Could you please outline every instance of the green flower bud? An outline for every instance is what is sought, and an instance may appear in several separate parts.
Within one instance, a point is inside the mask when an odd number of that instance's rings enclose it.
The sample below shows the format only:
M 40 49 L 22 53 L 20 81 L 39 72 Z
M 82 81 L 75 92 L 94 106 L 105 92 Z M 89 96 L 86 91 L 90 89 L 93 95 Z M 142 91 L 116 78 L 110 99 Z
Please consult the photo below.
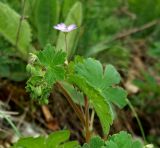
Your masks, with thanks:
M 34 63 L 36 59 L 38 59 L 37 55 L 33 54 L 34 53 L 29 53 L 29 58 L 28 63 L 33 64 Z
M 39 87 L 35 87 L 34 92 L 37 96 L 41 96 L 42 94 L 42 90 L 41 86 L 37 86 Z

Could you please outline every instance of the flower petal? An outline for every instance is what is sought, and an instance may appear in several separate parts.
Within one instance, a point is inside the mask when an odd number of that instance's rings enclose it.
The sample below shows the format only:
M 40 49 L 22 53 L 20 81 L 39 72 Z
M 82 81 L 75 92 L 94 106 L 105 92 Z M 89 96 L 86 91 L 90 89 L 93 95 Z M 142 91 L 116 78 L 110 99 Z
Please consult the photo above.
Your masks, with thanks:
M 57 25 L 58 27 L 67 28 L 67 26 L 63 23 L 61 23 Z
M 67 27 L 69 32 L 70 31 L 77 29 L 77 26 L 74 24 L 72 24 Z
M 59 23 L 61 24 L 56 24 L 58 25 L 54 26 L 54 30 L 55 29 L 62 31 L 66 31 L 67 27 L 64 23 Z
M 59 30 L 63 32 L 69 32 L 77 28 L 78 27 L 74 24 L 70 24 L 72 25 L 67 26 L 63 23 L 59 23 L 61 24 L 58 24 L 52 28 Z
M 58 26 L 54 26 L 54 30 L 55 29 L 59 30 L 59 27 Z

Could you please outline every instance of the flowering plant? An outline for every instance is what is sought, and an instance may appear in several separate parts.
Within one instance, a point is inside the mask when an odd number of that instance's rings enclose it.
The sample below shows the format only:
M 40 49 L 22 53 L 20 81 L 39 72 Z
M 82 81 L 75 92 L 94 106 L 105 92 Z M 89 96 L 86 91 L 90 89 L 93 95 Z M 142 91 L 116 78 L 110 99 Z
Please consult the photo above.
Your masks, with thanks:
M 56 87 L 58 91 L 64 95 L 69 104 L 72 108 L 77 116 L 83 127 L 84 131 L 84 136 L 87 144 L 84 144 L 83 148 L 94 148 L 92 147 L 101 148 L 109 148 L 113 147 L 113 145 L 117 148 L 141 148 L 142 144 L 138 141 L 133 141 L 130 135 L 125 132 L 122 132 L 116 135 L 111 136 L 106 142 L 99 137 L 93 137 L 94 133 L 94 129 L 93 124 L 94 116 L 95 112 L 99 118 L 103 131 L 104 137 L 107 137 L 110 127 L 112 124 L 114 119 L 112 106 L 115 105 L 122 109 L 127 103 L 127 94 L 125 90 L 117 85 L 120 83 L 121 79 L 120 75 L 113 65 L 108 64 L 103 68 L 102 64 L 98 60 L 91 58 L 84 58 L 79 56 L 75 56 L 74 60 L 68 62 L 67 51 L 67 46 L 66 33 L 70 32 L 78 28 L 75 24 L 67 26 L 63 23 L 60 23 L 53 28 L 64 32 L 66 44 L 66 51 L 58 50 L 50 45 L 47 45 L 45 49 L 37 53 L 36 55 L 32 54 L 30 62 L 27 66 L 27 70 L 31 75 L 27 83 L 26 90 L 30 93 L 32 98 L 42 104 L 48 103 L 48 97 L 51 92 L 53 87 Z M 68 134 L 68 132 L 64 131 L 56 135 L 62 135 L 63 137 L 58 144 L 65 141 L 69 137 L 64 134 Z M 77 142 L 71 142 L 68 146 L 68 148 L 80 147 Z M 50 137 L 49 135 L 48 139 L 44 138 L 42 140 L 46 143 Z M 22 146 L 23 142 L 19 140 L 18 146 Z M 55 143 L 51 143 L 50 147 L 56 147 Z M 77 94 L 77 98 L 72 94 L 73 91 Z M 34 142 L 36 143 L 39 139 L 35 139 Z M 65 63 L 67 58 L 67 64 Z

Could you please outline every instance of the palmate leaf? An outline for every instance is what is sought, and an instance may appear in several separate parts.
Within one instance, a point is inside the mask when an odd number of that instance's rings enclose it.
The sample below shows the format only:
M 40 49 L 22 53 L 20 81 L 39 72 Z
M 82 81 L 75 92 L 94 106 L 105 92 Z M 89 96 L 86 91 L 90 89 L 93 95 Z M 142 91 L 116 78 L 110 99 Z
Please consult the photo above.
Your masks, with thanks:
M 81 147 L 79 146 L 78 148 L 142 148 L 143 146 L 143 144 L 138 140 L 133 140 L 133 137 L 132 139 L 131 135 L 124 131 L 121 131 L 120 133 L 112 135 L 111 137 L 110 135 L 107 141 L 105 141 L 99 137 L 97 136 L 91 138 L 89 142 L 90 143 L 86 143 Z
M 111 87 L 104 89 L 103 93 L 106 99 L 107 99 L 111 102 L 115 104 L 119 107 L 122 108 L 127 104 L 125 100 L 127 98 L 127 94 L 125 90 L 123 88 L 119 87 L 113 88 L 114 87 Z
M 63 80 L 64 78 L 65 71 L 64 70 L 64 63 L 66 55 L 64 52 L 60 51 L 55 51 L 55 48 L 48 44 L 44 50 L 37 53 L 38 54 L 33 56 L 37 58 L 36 59 L 33 63 L 27 65 L 27 70 L 31 75 L 30 79 L 27 81 L 27 85 L 26 88 L 27 92 L 30 92 L 32 99 L 37 100 L 41 103 L 48 103 L 48 97 L 51 91 L 53 86 L 56 81 Z
M 104 141 L 98 136 L 94 136 L 96 137 L 92 137 L 89 143 L 89 148 L 102 148 L 100 147 L 104 146 Z
M 5 39 L 14 45 L 16 44 L 18 28 L 20 20 L 20 15 L 15 11 L 8 6 L 8 5 L 1 2 L 0 3 L 0 34 L 5 37 Z M 28 53 L 30 46 L 31 36 L 31 32 L 30 27 L 27 21 L 25 20 L 23 20 L 22 23 L 20 30 L 18 41 L 17 47 L 18 45 L 18 51 L 22 59 L 27 59 L 28 55 Z
M 66 53 L 65 53 L 61 51 L 57 51 L 51 46 L 49 45 L 48 44 L 44 50 L 39 52 L 37 56 L 40 62 L 40 64 L 42 64 L 46 70 L 45 76 L 44 76 L 46 80 L 49 84 L 52 84 L 56 82 L 54 81 L 63 80 L 64 78 L 64 71 L 65 73 L 63 65 L 66 57 Z
M 104 71 L 103 68 L 100 62 L 91 58 L 89 58 L 85 60 L 81 63 L 77 63 L 75 66 L 75 73 L 84 78 L 89 85 L 93 87 L 98 91 L 99 91 L 101 95 L 103 95 L 107 101 L 110 101 L 122 108 L 123 107 L 126 105 L 126 101 L 125 100 L 127 95 L 125 91 L 121 88 L 120 87 L 116 87 L 116 84 L 120 83 L 120 81 L 121 79 L 119 74 L 115 68 L 111 65 L 107 65 Z
M 126 104 L 126 100 L 125 102 L 126 97 L 126 93 L 122 88 L 114 86 L 120 82 L 120 75 L 112 65 L 107 65 L 104 71 L 103 68 L 100 62 L 91 58 L 89 58 L 85 60 L 79 59 L 81 60 L 75 60 L 75 62 L 70 64 L 70 76 L 69 78 L 70 82 L 78 86 L 88 97 L 90 102 L 93 106 L 95 108 L 96 112 L 100 119 L 103 129 L 104 133 L 107 133 L 111 124 L 112 124 L 112 114 L 110 106 L 110 104 L 108 103 L 112 102 L 120 107 L 124 107 Z
M 109 128 L 112 123 L 113 119 L 112 120 L 112 115 L 109 104 L 105 99 L 96 89 L 89 85 L 83 77 L 76 75 L 71 75 L 69 79 L 70 82 L 77 85 L 85 94 L 87 94 L 90 104 L 93 105 L 94 108 L 101 122 L 104 133 L 107 134 L 109 132 Z
M 51 134 L 47 137 L 43 136 L 35 138 L 31 137 L 27 138 L 23 138 L 18 141 L 13 147 L 14 148 L 74 148 L 79 144 L 77 143 L 79 142 L 75 141 L 64 142 L 68 140 L 70 135 L 69 131 L 65 130 L 61 131 L 55 132 Z
M 88 142 L 90 143 L 86 143 L 81 147 L 84 148 L 102 148 L 104 146 L 105 142 L 104 143 L 103 139 L 100 138 L 102 137 L 96 136 L 95 137 L 91 137 L 90 141 Z
M 131 136 L 131 135 L 124 131 L 121 132 L 117 134 L 115 134 L 109 137 L 108 141 L 106 141 L 105 145 L 107 145 L 103 148 L 141 148 L 143 147 L 141 142 L 137 140 L 133 140 Z

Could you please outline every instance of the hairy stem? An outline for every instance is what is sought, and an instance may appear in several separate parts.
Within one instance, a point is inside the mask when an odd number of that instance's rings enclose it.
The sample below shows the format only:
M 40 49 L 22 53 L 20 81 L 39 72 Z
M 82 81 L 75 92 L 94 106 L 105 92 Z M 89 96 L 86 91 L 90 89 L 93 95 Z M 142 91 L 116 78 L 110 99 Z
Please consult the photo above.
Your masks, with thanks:
M 95 113 L 94 109 L 92 109 L 91 117 L 90 122 L 90 128 L 89 126 L 90 131 L 93 131 L 93 125 Z
M 85 124 L 85 120 L 82 112 L 79 107 L 75 104 L 70 96 L 63 86 L 58 82 L 57 81 L 56 86 L 57 86 L 59 91 L 65 96 L 68 102 L 75 112 L 77 116 L 81 122 L 84 127 Z
M 90 129 L 89 126 L 90 123 L 89 118 L 90 118 L 89 115 L 89 103 L 86 95 L 84 95 L 85 107 L 85 137 L 87 144 L 89 142 L 91 135 Z

